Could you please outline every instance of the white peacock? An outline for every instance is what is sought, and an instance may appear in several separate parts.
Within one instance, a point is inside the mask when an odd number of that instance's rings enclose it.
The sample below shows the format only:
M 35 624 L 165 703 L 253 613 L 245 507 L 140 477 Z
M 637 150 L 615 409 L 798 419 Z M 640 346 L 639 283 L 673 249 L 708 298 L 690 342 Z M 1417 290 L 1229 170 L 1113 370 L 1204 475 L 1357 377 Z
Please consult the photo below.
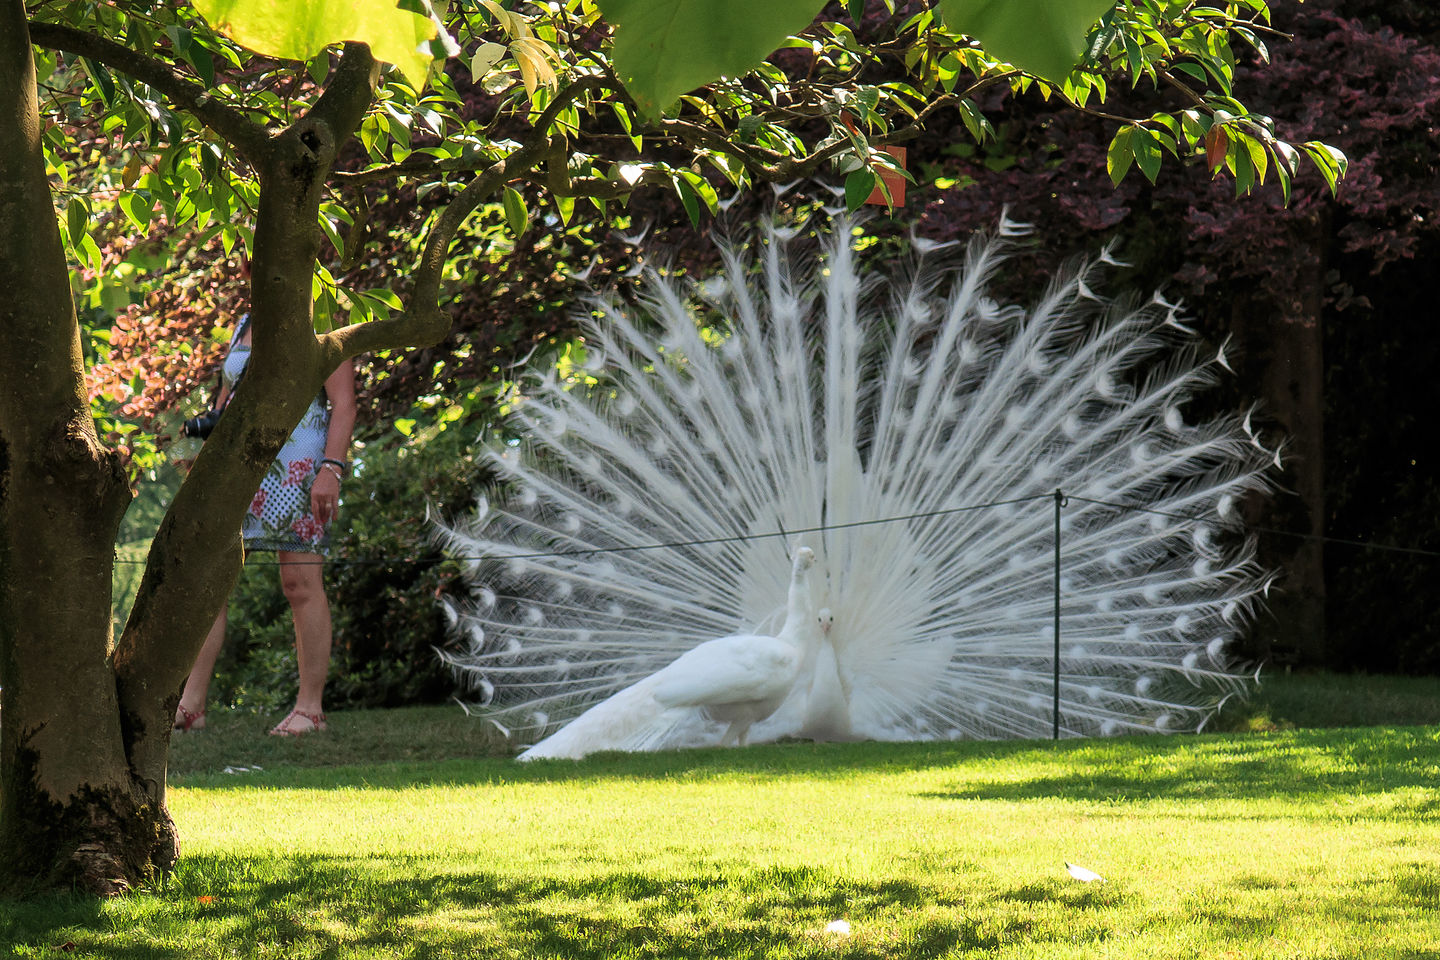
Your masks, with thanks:
M 1246 680 L 1228 653 L 1271 577 L 1256 564 L 1237 509 L 1274 461 L 1239 415 L 1189 423 L 1184 407 L 1224 366 L 1223 353 L 1198 361 L 1175 305 L 1110 303 L 1094 294 L 1106 257 L 1058 276 L 1030 310 L 998 303 L 985 290 L 1019 226 L 974 238 L 962 252 L 927 251 L 902 275 L 861 274 L 850 223 L 841 219 L 815 239 L 796 227 L 769 227 L 750 248 L 721 247 L 722 273 L 700 284 L 651 272 L 639 312 L 606 298 L 593 303 L 583 377 L 541 376 L 516 406 L 513 425 L 527 440 L 492 452 L 510 494 L 442 533 L 454 554 L 472 559 L 473 604 L 449 613 L 470 649 L 449 659 L 476 688 L 485 714 L 529 748 L 523 758 L 807 738 L 900 740 L 1050 736 L 1054 716 L 1055 490 L 1070 498 L 1060 514 L 1059 729 L 1064 736 L 1198 729 Z M 794 646 L 794 657 L 753 657 L 763 637 Z

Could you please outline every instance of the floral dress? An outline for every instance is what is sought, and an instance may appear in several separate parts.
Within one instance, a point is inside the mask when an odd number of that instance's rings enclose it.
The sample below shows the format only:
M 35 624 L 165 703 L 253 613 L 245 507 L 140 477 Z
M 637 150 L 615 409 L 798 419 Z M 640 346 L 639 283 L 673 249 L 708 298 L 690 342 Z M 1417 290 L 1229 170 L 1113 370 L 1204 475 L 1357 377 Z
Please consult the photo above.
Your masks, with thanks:
M 265 475 L 244 519 L 242 534 L 247 551 L 268 550 L 328 554 L 330 542 L 328 529 L 310 513 L 310 488 L 324 454 L 330 415 L 323 390 L 312 402 Z M 233 336 L 223 368 L 224 384 L 233 391 L 250 357 L 250 346 L 238 343 L 249 322 L 248 315 L 242 318 Z

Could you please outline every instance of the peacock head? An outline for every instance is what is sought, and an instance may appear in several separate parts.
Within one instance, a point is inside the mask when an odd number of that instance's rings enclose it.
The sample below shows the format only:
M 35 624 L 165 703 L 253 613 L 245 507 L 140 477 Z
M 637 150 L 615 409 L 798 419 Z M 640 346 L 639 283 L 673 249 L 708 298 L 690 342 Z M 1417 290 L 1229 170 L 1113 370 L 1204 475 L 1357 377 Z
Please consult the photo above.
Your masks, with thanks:
M 833 625 L 834 617 L 830 608 L 824 607 L 817 612 L 816 617 L 822 634 L 828 635 Z
M 794 558 L 794 569 L 796 573 L 807 570 L 815 563 L 815 555 L 813 549 L 802 546 L 797 549 Z

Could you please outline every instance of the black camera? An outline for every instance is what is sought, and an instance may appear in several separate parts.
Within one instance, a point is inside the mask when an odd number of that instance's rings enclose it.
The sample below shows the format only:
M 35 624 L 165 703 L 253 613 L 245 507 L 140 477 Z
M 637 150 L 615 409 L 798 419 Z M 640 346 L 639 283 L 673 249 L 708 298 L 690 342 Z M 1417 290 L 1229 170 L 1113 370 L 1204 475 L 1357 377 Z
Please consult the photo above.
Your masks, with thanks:
M 219 410 L 211 409 L 195 417 L 185 420 L 182 424 L 180 432 L 182 436 L 204 440 L 210 435 L 219 419 L 221 414 Z

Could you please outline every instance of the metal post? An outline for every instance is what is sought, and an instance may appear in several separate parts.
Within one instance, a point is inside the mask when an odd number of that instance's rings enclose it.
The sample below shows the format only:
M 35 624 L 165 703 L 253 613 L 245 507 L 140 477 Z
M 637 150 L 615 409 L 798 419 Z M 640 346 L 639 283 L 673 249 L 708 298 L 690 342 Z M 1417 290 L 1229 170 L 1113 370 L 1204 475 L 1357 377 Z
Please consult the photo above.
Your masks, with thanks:
M 1064 497 L 1060 488 L 1056 488 L 1054 495 L 1054 585 L 1053 627 L 1054 646 L 1053 659 L 1053 739 L 1058 740 L 1060 736 L 1060 653 L 1061 649 L 1060 632 L 1060 563 L 1061 509 L 1064 503 Z

